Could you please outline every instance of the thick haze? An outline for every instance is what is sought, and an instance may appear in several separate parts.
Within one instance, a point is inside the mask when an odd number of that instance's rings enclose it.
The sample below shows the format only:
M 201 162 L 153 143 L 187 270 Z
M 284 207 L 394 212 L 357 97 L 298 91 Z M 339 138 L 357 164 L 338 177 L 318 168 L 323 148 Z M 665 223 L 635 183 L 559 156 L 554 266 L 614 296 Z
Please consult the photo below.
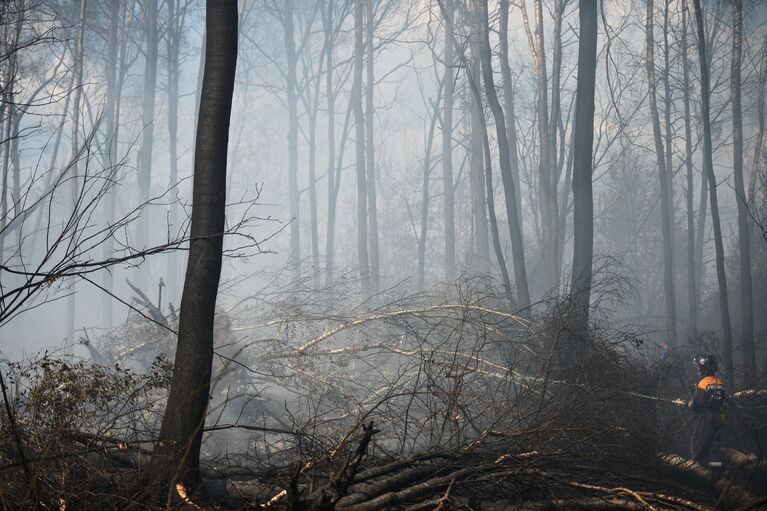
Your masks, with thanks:
M 328 110 L 324 17 L 328 1 L 293 0 L 296 84 L 298 218 L 291 215 L 288 71 L 285 34 L 287 1 L 240 1 L 240 43 L 229 150 L 227 223 L 230 229 L 218 303 L 240 325 L 249 323 L 252 304 L 291 297 L 302 304 L 311 288 L 328 285 Z M 395 296 L 419 292 L 419 244 L 424 213 L 429 214 L 425 225 L 424 290 L 440 290 L 446 279 L 443 161 L 444 17 L 438 2 L 425 0 L 375 0 L 373 88 L 363 71 L 363 94 L 373 94 L 372 129 L 380 287 Z M 647 95 L 645 2 L 610 0 L 600 6 L 594 148 L 595 287 L 592 301 L 600 305 L 605 326 L 630 330 L 660 342 L 667 340 L 659 180 Z M 107 1 L 89 0 L 86 5 L 79 122 L 73 126 L 72 107 L 77 76 L 78 2 L 37 1 L 33 17 L 22 24 L 21 38 L 44 37 L 18 56 L 14 94 L 20 118 L 16 151 L 6 156 L 6 189 L 12 198 L 12 168 L 18 169 L 21 190 L 29 189 L 29 204 L 72 159 L 72 133 L 79 132 L 80 175 L 107 167 L 107 104 L 110 22 Z M 201 2 L 181 0 L 174 8 L 180 36 L 178 57 L 171 52 L 168 3 L 158 2 L 157 61 L 149 195 L 153 204 L 136 213 L 143 217 L 114 234 L 114 256 L 125 254 L 125 247 L 157 246 L 187 227 L 204 22 Z M 577 2 L 566 2 L 562 23 L 561 106 L 556 152 L 558 206 L 564 230 L 556 244 L 561 253 L 559 289 L 549 289 L 540 201 L 536 66 L 519 6 L 510 7 L 509 64 L 512 73 L 523 235 L 532 303 L 538 303 L 567 291 L 572 254 L 571 138 L 574 121 L 578 42 Z M 37 305 L 0 329 L 0 353 L 12 359 L 40 350 L 59 348 L 126 320 L 136 293 L 125 284 L 128 278 L 155 302 L 160 278 L 164 280 L 163 301 L 178 306 L 187 252 L 179 252 L 176 274 L 170 273 L 172 255 L 159 254 L 111 267 L 115 299 L 105 293 L 103 270 L 83 278 L 53 279 L 25 309 Z M 669 1 L 668 36 L 664 39 L 664 1 L 657 1 L 655 16 L 656 91 L 663 130 L 666 108 L 670 115 L 676 329 L 680 338 L 686 336 L 688 320 L 686 169 L 683 91 L 690 91 L 694 198 L 693 225 L 698 226 L 702 173 L 699 69 L 692 9 L 688 14 L 690 82 L 683 81 L 681 0 Z M 108 221 L 106 204 L 113 203 L 119 218 L 143 203 L 139 183 L 144 129 L 145 76 L 148 34 L 139 1 L 119 1 L 118 45 L 119 123 L 114 194 L 108 195 L 83 221 L 95 229 Z M 340 172 L 334 240 L 334 277 L 346 293 L 359 293 L 354 115 L 349 115 L 354 69 L 354 19 L 352 5 L 338 0 L 333 13 L 334 177 Z M 464 59 L 473 59 L 467 41 L 467 14 L 463 7 L 456 10 L 452 150 L 456 279 L 486 272 L 500 283 L 493 246 L 478 247 L 477 201 L 472 192 L 471 95 Z M 713 148 L 733 313 L 738 310 L 737 212 L 733 178 L 730 91 L 731 14 L 727 3 L 703 1 L 710 46 Z M 763 155 L 754 155 L 759 126 L 759 96 L 764 94 L 767 4 L 754 0 L 744 2 L 743 121 L 746 189 L 763 194 L 764 181 L 754 177 L 753 170 L 766 169 Z M 71 208 L 68 184 L 63 181 L 56 199 L 28 217 L 20 253 L 18 232 L 5 240 L 4 264 L 13 267 L 40 257 L 47 225 L 62 226 Z M 699 329 L 720 331 L 712 230 L 708 220 L 702 229 Z M 493 115 L 484 104 L 493 161 L 494 197 L 501 245 L 516 289 Z M 766 275 L 760 258 L 753 256 L 757 345 L 764 347 Z M 501 102 L 508 111 L 498 55 L 498 3 L 490 2 L 494 74 Z M 172 183 L 168 101 L 178 101 L 178 182 Z M 554 17 L 554 1 L 544 1 L 546 64 L 551 102 Z M 178 98 L 169 98 L 169 64 L 178 58 Z M 670 105 L 664 96 L 665 52 L 669 52 Z M 291 253 L 291 231 L 298 230 L 300 253 Z M 83 259 L 102 260 L 103 246 L 96 246 Z M 527 2 L 530 37 L 535 37 L 532 2 Z M 763 237 L 754 230 L 754 251 L 763 254 Z M 76 297 L 73 323 L 70 317 L 70 292 Z M 58 127 L 62 127 L 57 157 L 53 156 Z M 428 193 L 424 194 L 424 166 L 428 167 Z M 112 324 L 107 324 L 106 307 L 113 308 Z M 148 226 L 149 239 L 143 240 L 142 225 Z

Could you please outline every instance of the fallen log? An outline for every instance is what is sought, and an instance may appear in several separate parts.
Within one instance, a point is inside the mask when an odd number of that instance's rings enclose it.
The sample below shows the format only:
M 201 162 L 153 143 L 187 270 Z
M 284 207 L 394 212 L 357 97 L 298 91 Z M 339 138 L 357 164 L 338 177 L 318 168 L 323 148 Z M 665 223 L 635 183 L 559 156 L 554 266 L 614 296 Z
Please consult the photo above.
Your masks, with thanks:
M 731 481 L 720 478 L 715 473 L 693 460 L 686 459 L 674 454 L 663 454 L 658 457 L 666 468 L 687 481 L 710 491 L 717 502 L 722 504 L 729 509 L 733 509 L 745 506 L 754 501 L 754 496 Z
M 497 465 L 481 465 L 483 466 L 468 467 L 460 469 L 441 477 L 432 478 L 399 491 L 394 491 L 380 495 L 370 500 L 352 505 L 345 506 L 337 505 L 336 509 L 339 511 L 376 511 L 405 503 L 413 499 L 425 496 L 433 493 L 443 487 L 450 485 L 455 481 L 459 481 L 476 474 L 497 468 Z

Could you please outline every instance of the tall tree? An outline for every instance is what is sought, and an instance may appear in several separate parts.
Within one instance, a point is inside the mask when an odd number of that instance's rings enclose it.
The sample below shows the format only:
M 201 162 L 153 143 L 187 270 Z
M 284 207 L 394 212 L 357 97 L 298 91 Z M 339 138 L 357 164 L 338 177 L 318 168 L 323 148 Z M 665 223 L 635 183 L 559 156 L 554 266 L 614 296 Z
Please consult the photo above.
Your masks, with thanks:
M 505 197 L 506 209 L 512 246 L 515 277 L 520 308 L 527 308 L 530 304 L 530 298 L 525 260 L 521 220 L 517 214 L 519 210 L 516 204 L 516 194 L 512 174 L 508 140 L 504 113 L 497 96 L 494 82 L 489 37 L 489 16 L 486 2 L 479 1 L 478 5 L 479 41 L 479 53 L 487 98 L 495 121 L 499 152 L 500 167 Z
M 748 201 L 745 190 L 743 170 L 743 136 L 741 94 L 742 36 L 743 25 L 742 20 L 742 0 L 732 0 L 733 40 L 731 66 L 731 92 L 733 135 L 733 168 L 738 211 L 739 255 L 740 277 L 741 341 L 743 349 L 743 384 L 749 387 L 755 384 L 757 376 L 756 353 L 754 342 L 754 323 L 751 263 L 750 222 L 749 218 Z
M 676 342 L 676 315 L 673 273 L 673 242 L 671 228 L 671 211 L 667 173 L 671 171 L 667 166 L 656 99 L 656 86 L 654 52 L 654 7 L 653 0 L 648 0 L 646 14 L 646 65 L 648 81 L 648 92 L 652 125 L 659 178 L 661 198 L 661 213 L 664 268 L 664 283 L 666 314 L 666 332 L 670 337 L 672 342 Z
M 495 239 L 497 232 L 497 221 L 494 225 L 495 230 L 491 233 L 488 226 L 488 215 L 494 215 L 494 210 L 488 213 L 488 205 L 494 199 L 487 196 L 486 189 L 485 163 L 483 142 L 485 129 L 483 122 L 481 97 L 477 94 L 471 94 L 475 84 L 469 83 L 469 97 L 466 102 L 469 110 L 469 130 L 468 152 L 472 205 L 473 228 L 476 250 L 476 268 L 481 272 L 488 271 L 491 267 L 490 252 L 490 238 Z M 476 45 L 472 45 L 470 67 L 472 76 L 478 79 L 480 72 L 479 60 L 474 49 Z M 501 270 L 505 270 L 505 261 L 504 266 Z
M 83 82 L 85 20 L 86 0 L 81 0 L 79 14 L 77 34 L 75 43 L 75 86 L 72 116 L 71 147 L 71 159 L 72 163 L 70 179 L 72 215 L 76 214 L 80 188 L 79 181 L 79 167 L 78 163 L 79 143 L 79 133 L 81 121 L 81 109 Z M 76 289 L 73 281 L 69 291 L 67 323 L 67 335 L 73 335 L 75 323 L 76 305 Z
M 370 271 L 368 249 L 368 221 L 367 217 L 368 209 L 367 200 L 368 196 L 367 185 L 365 141 L 365 124 L 362 100 L 362 76 L 364 61 L 364 45 L 363 36 L 364 32 L 363 15 L 366 0 L 354 0 L 354 63 L 352 93 L 355 129 L 357 210 L 357 244 L 358 260 L 363 298 L 368 298 L 371 293 Z
M 178 338 L 171 388 L 157 443 L 153 452 L 149 475 L 160 491 L 171 491 L 180 482 L 192 490 L 200 485 L 199 454 L 208 400 L 212 366 L 214 313 L 222 263 L 223 236 L 225 223 L 227 149 L 237 55 L 238 21 L 237 0 L 206 0 L 206 55 L 195 151 L 191 236 L 185 281 L 181 302 Z
M 692 126 L 690 107 L 690 92 L 689 87 L 683 87 L 684 119 L 685 141 L 686 193 L 687 232 L 687 268 L 688 290 L 688 308 L 687 337 L 693 336 L 697 330 L 698 310 L 697 276 L 695 248 L 694 187 L 693 164 L 692 160 L 693 154 Z M 682 58 L 683 80 L 684 84 L 690 84 L 688 28 L 688 22 L 687 18 L 688 6 L 685 0 L 682 6 Z
M 149 201 L 152 176 L 152 163 L 156 90 L 158 59 L 158 0 L 144 0 L 142 10 L 145 34 L 145 44 L 144 55 L 145 59 L 142 116 L 142 140 L 139 155 L 139 179 L 140 199 L 142 203 Z M 142 215 L 139 223 L 138 242 L 139 247 L 148 245 L 149 239 L 149 211 L 145 210 Z M 146 284 L 145 271 L 139 273 L 139 280 L 140 284 Z
M 723 357 L 725 378 L 732 383 L 733 371 L 732 344 L 733 340 L 728 300 L 727 281 L 725 270 L 725 259 L 718 204 L 716 176 L 713 167 L 713 157 L 710 112 L 710 82 L 703 15 L 700 0 L 694 0 L 694 6 L 697 28 L 701 86 L 703 133 L 703 158 L 704 168 L 708 183 L 712 222 L 713 224 L 716 255 L 716 268 L 719 287 L 719 300 L 722 329 L 724 339 L 723 352 Z
M 558 213 L 557 180 L 552 156 L 551 137 L 548 102 L 548 80 L 546 62 L 542 0 L 534 0 L 535 20 L 535 47 L 534 55 L 536 67 L 536 89 L 537 104 L 536 108 L 538 127 L 539 149 L 539 194 L 542 234 L 542 256 L 544 273 L 544 292 L 558 294 L 558 270 L 556 244 L 558 240 Z
M 300 221 L 300 214 L 298 180 L 298 116 L 297 79 L 296 75 L 297 55 L 295 44 L 294 27 L 294 13 L 293 0 L 286 0 L 284 4 L 283 21 L 283 30 L 286 61 L 286 96 L 289 114 L 288 123 L 288 156 L 289 160 L 288 175 L 290 215 L 290 250 L 289 265 L 292 277 L 297 280 L 301 274 Z
M 452 0 L 445 0 L 444 4 L 445 14 L 447 20 L 444 39 L 444 83 L 445 97 L 442 120 L 442 167 L 444 203 L 445 275 L 447 281 L 451 282 L 456 278 L 455 233 L 455 204 L 453 178 L 453 145 L 452 141 L 453 131 L 454 73 L 454 51 L 451 33 L 449 31 L 452 26 L 455 8 Z
M 419 290 L 423 292 L 425 285 L 426 251 L 428 232 L 428 225 L 430 198 L 430 192 L 429 185 L 432 168 L 432 151 L 434 139 L 434 135 L 439 115 L 440 102 L 442 98 L 444 86 L 444 82 L 440 82 L 439 90 L 429 126 L 426 139 L 422 175 L 422 191 L 420 225 L 420 233 L 418 236 L 418 254 L 417 285 Z
M 107 147 L 105 167 L 117 164 L 118 130 L 117 107 L 119 93 L 117 72 L 118 56 L 118 39 L 120 23 L 120 0 L 109 0 L 108 5 L 109 29 L 107 36 L 107 54 L 104 64 L 106 73 L 106 94 L 104 112 Z M 106 271 L 103 275 L 102 286 L 106 290 L 102 300 L 102 322 L 105 327 L 111 327 L 113 323 L 113 305 L 112 301 L 113 279 L 112 272 Z M 110 187 L 104 205 L 105 221 L 110 221 L 114 218 L 115 210 L 114 191 Z M 110 236 L 105 242 L 103 248 L 103 256 L 105 260 L 112 256 L 114 243 Z
M 594 221 L 593 212 L 592 175 L 594 103 L 597 56 L 597 0 L 579 0 L 579 44 L 574 141 L 573 171 L 574 241 L 571 293 L 576 315 L 575 328 L 577 340 L 583 340 L 588 330 L 592 273 Z
M 167 67 L 167 97 L 168 105 L 167 124 L 169 139 L 170 174 L 169 183 L 170 187 L 178 187 L 178 115 L 180 68 L 180 51 L 186 7 L 177 0 L 167 0 L 168 12 L 168 21 L 166 29 Z M 178 266 L 178 254 L 175 250 L 168 254 L 168 277 L 169 297 L 175 300 L 177 296 Z M 173 201 L 170 206 L 169 221 L 173 230 L 178 230 L 179 215 L 177 201 Z
M 366 63 L 365 114 L 365 138 L 368 205 L 370 271 L 372 292 L 378 293 L 380 286 L 380 267 L 377 204 L 375 150 L 374 127 L 375 110 L 374 103 L 375 77 L 374 70 L 374 45 L 375 23 L 373 0 L 365 0 L 365 21 L 366 35 L 365 39 Z
M 510 4 L 509 0 L 500 0 L 499 30 L 500 42 L 499 54 L 500 66 L 503 82 L 504 105 L 506 116 L 506 124 L 512 174 L 516 195 L 517 215 L 522 219 L 522 209 L 521 188 L 519 173 L 519 163 L 515 108 L 514 103 L 514 88 L 509 61 L 509 30 L 508 25 Z
M 336 160 L 335 117 L 334 64 L 334 46 L 336 37 L 334 9 L 335 1 L 327 0 L 327 6 L 323 12 L 322 21 L 323 28 L 326 71 L 327 132 L 328 154 L 327 186 L 328 196 L 327 228 L 325 257 L 326 261 L 326 286 L 332 285 L 334 278 L 335 255 L 334 253 L 336 204 L 335 170 Z

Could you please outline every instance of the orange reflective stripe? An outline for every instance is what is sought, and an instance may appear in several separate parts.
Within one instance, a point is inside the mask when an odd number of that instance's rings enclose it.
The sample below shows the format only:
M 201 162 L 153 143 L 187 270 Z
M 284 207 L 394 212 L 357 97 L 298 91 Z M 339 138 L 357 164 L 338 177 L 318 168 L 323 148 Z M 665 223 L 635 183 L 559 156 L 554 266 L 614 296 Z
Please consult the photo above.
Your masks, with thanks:
M 709 385 L 724 385 L 724 382 L 718 378 L 714 376 L 707 376 L 698 381 L 697 388 L 702 390 L 706 390 Z

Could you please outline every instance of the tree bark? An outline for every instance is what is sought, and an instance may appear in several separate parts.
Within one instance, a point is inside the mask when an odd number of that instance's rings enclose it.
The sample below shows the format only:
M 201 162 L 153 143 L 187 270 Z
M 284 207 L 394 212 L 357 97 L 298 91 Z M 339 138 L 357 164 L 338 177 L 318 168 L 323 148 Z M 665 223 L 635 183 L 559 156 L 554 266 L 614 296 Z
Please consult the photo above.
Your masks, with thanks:
M 719 289 L 719 299 L 723 337 L 724 337 L 723 352 L 724 372 L 725 378 L 732 386 L 733 370 L 732 345 L 733 341 L 728 300 L 727 281 L 725 270 L 725 260 L 718 204 L 716 178 L 713 167 L 712 140 L 710 121 L 710 101 L 709 94 L 710 90 L 708 64 L 706 57 L 706 43 L 703 17 L 700 0 L 694 0 L 694 5 L 698 35 L 698 49 L 701 71 L 702 114 L 704 142 L 703 154 L 704 166 L 709 185 L 709 196 L 716 251 L 716 266 Z
M 431 120 L 427 136 L 423 165 L 422 176 L 421 220 L 420 225 L 420 235 L 418 239 L 418 258 L 417 281 L 418 289 L 422 292 L 425 288 L 426 245 L 428 229 L 428 222 L 430 198 L 429 186 L 430 176 L 432 168 L 431 162 L 434 134 L 439 114 L 439 103 L 441 99 L 444 82 L 440 86 L 434 111 Z
M 499 57 L 503 83 L 504 106 L 506 110 L 506 127 L 513 181 L 516 196 L 517 216 L 522 219 L 522 203 L 519 170 L 519 161 L 517 141 L 516 120 L 514 101 L 514 89 L 509 60 L 508 24 L 509 18 L 509 0 L 500 0 L 500 53 Z
M 365 0 L 366 38 L 366 64 L 365 123 L 366 161 L 368 204 L 370 273 L 372 293 L 377 294 L 380 288 L 380 274 L 379 241 L 377 209 L 376 176 L 374 129 L 374 117 L 375 113 L 374 100 L 375 79 L 374 74 L 374 35 L 375 25 L 373 5 L 373 0 Z
M 592 176 L 594 104 L 597 56 L 597 0 L 579 0 L 579 46 L 574 137 L 573 176 L 572 180 L 574 207 L 574 243 L 571 294 L 575 317 L 574 328 L 575 340 L 582 342 L 587 339 L 588 331 L 592 275 L 594 222 L 593 211 Z
M 557 259 L 555 247 L 558 237 L 556 233 L 558 218 L 555 174 L 554 169 L 554 163 L 551 157 L 548 100 L 548 81 L 546 65 L 542 0 L 534 0 L 535 18 L 535 36 L 537 113 L 539 146 L 539 187 L 542 236 L 541 256 L 543 263 L 544 279 L 543 277 L 544 293 L 558 293 L 557 274 Z
M 696 242 L 694 212 L 694 190 L 692 138 L 690 103 L 690 94 L 689 87 L 683 87 L 685 146 L 686 185 L 687 232 L 687 268 L 688 290 L 688 307 L 687 338 L 694 336 L 698 328 L 698 305 L 696 259 L 695 246 Z M 682 53 L 683 81 L 686 85 L 690 83 L 688 47 L 687 15 L 688 9 L 686 0 L 682 7 Z
M 208 400 L 212 364 L 214 313 L 222 261 L 223 235 L 225 223 L 227 149 L 236 64 L 238 24 L 236 0 L 206 0 L 206 58 L 196 138 L 190 248 L 180 311 L 178 340 L 170 392 L 160 431 L 159 440 L 154 450 L 149 472 L 150 479 L 161 492 L 172 491 L 176 483 L 183 483 L 189 491 L 200 486 L 199 453 Z
M 168 67 L 167 68 L 168 82 L 167 86 L 169 150 L 170 164 L 170 187 L 175 187 L 179 185 L 178 172 L 178 98 L 180 67 L 179 59 L 180 55 L 180 42 L 183 29 L 180 25 L 181 7 L 176 0 L 168 0 L 168 5 L 167 50 Z M 171 251 L 168 255 L 167 285 L 168 289 L 168 301 L 176 301 L 178 294 L 179 281 L 178 274 L 178 255 L 177 251 Z M 176 200 L 172 200 L 169 210 L 169 222 L 171 226 L 171 232 L 175 232 L 179 229 L 178 206 Z M 177 191 L 170 196 L 177 197 Z
M 733 41 L 731 67 L 731 92 L 733 135 L 733 162 L 734 180 L 738 211 L 739 255 L 740 276 L 741 342 L 743 350 L 743 385 L 748 387 L 754 386 L 757 377 L 756 354 L 754 342 L 754 328 L 753 297 L 751 271 L 750 222 L 749 218 L 748 201 L 745 190 L 743 170 L 743 136 L 741 94 L 742 36 L 743 25 L 742 20 L 742 0 L 732 0 L 733 24 Z
M 499 148 L 500 169 L 505 193 L 506 210 L 509 226 L 519 307 L 525 310 L 530 304 L 530 298 L 525 261 L 521 221 L 517 215 L 516 194 L 512 177 L 508 143 L 504 113 L 498 99 L 494 83 L 489 38 L 489 24 L 487 3 L 479 1 L 479 52 L 486 93 L 490 107 L 494 117 Z
M 549 241 L 550 245 L 547 250 L 546 257 L 547 274 L 550 280 L 549 287 L 554 296 L 558 296 L 561 280 L 559 257 L 560 223 L 558 182 L 560 177 L 561 167 L 558 163 L 557 150 L 557 136 L 561 119 L 561 92 L 560 88 L 562 60 L 562 40 L 561 35 L 565 4 L 565 0 L 555 0 L 554 11 L 554 32 L 551 81 L 551 107 L 548 125 L 548 150 L 549 180 L 548 189 L 549 197 L 547 198 L 551 212 Z
M 328 163 L 327 179 L 328 203 L 325 264 L 325 285 L 330 286 L 334 279 L 334 264 L 335 218 L 336 214 L 335 209 L 336 200 L 335 187 L 335 167 L 336 163 L 335 132 L 335 96 L 333 82 L 334 61 L 333 52 L 335 38 L 333 25 L 334 21 L 334 0 L 327 0 L 327 11 L 323 13 L 323 28 L 325 41 L 326 63 L 326 85 L 327 119 Z
M 71 139 L 71 159 L 72 163 L 70 180 L 72 216 L 77 215 L 80 189 L 79 167 L 78 160 L 79 144 L 80 112 L 83 84 L 84 35 L 86 0 L 81 0 L 75 49 L 75 87 L 73 103 Z M 68 290 L 67 335 L 73 335 L 75 326 L 76 304 L 76 288 L 74 278 Z
M 352 100 L 354 112 L 356 152 L 357 226 L 357 239 L 358 261 L 363 299 L 369 298 L 371 293 L 370 271 L 368 250 L 367 185 L 365 141 L 365 125 L 362 101 L 362 74 L 364 62 L 363 23 L 363 13 L 365 0 L 354 0 L 354 67 L 352 91 Z
M 470 92 L 468 103 L 469 109 L 469 157 L 470 177 L 472 193 L 472 211 L 476 250 L 476 268 L 481 272 L 487 272 L 491 269 L 490 250 L 490 234 L 488 224 L 487 204 L 493 198 L 488 199 L 486 191 L 486 182 L 484 162 L 483 133 L 485 129 L 483 126 L 481 113 L 482 105 L 478 97 Z M 479 61 L 476 57 L 471 59 L 472 76 L 476 77 L 480 76 Z
M 656 99 L 656 87 L 654 53 L 653 20 L 653 0 L 648 0 L 646 14 L 646 64 L 648 80 L 648 92 L 652 125 L 659 176 L 661 199 L 661 214 L 664 269 L 664 283 L 666 314 L 666 333 L 670 338 L 672 344 L 676 342 L 676 321 L 675 298 L 673 276 L 673 253 L 670 211 L 670 199 L 667 184 L 668 180 L 667 173 L 671 171 L 667 167 Z
M 442 168 L 444 204 L 445 254 L 445 277 L 447 282 L 452 282 L 456 279 L 455 232 L 455 205 L 453 179 L 452 141 L 453 131 L 454 83 L 454 51 L 451 33 L 449 31 L 453 23 L 454 13 L 454 7 L 453 0 L 445 0 L 444 5 L 446 20 L 444 42 L 444 80 L 445 100 L 443 109 L 442 128 Z
M 301 275 L 300 220 L 299 191 L 298 186 L 298 141 L 297 84 L 296 71 L 297 59 L 294 36 L 293 7 L 293 0 L 286 0 L 284 4 L 283 23 L 287 71 L 286 76 L 286 94 L 289 112 L 288 144 L 289 160 L 288 175 L 290 219 L 290 253 L 288 265 L 291 271 L 292 279 L 297 280 Z
M 667 308 L 668 322 L 671 329 L 671 336 L 672 344 L 676 344 L 678 340 L 677 335 L 676 282 L 676 272 L 674 248 L 675 244 L 675 236 L 674 232 L 675 220 L 673 176 L 673 154 L 672 123 L 671 112 L 673 103 L 670 76 L 671 69 L 670 61 L 669 26 L 669 8 L 670 0 L 665 0 L 663 33 L 664 45 L 664 72 L 663 77 L 664 95 L 665 169 L 663 185 L 665 191 L 666 205 L 666 219 L 668 234 L 668 243 L 664 245 L 664 271 L 667 264 L 669 274 L 667 278 L 670 287 L 671 301 Z
M 157 71 L 158 53 L 158 4 L 157 0 L 144 0 L 143 11 L 146 39 L 143 100 L 142 113 L 142 141 L 139 156 L 139 179 L 140 199 L 141 203 L 149 202 L 152 176 L 152 162 Z M 142 214 L 138 225 L 139 231 L 137 239 L 139 248 L 148 246 L 149 240 L 149 210 L 144 210 Z M 144 267 L 137 278 L 139 288 L 145 287 L 147 283 L 146 275 L 148 267 Z
M 106 123 L 107 165 L 112 166 L 117 164 L 118 121 L 116 116 L 118 97 L 117 68 L 118 58 L 118 38 L 120 22 L 120 0 L 109 0 L 109 29 L 107 43 L 107 57 L 105 62 L 107 87 L 104 114 Z M 102 322 L 104 327 L 113 327 L 113 305 L 112 301 L 113 281 L 113 274 L 106 270 L 103 274 L 102 286 L 106 290 L 102 298 Z M 104 208 L 104 217 L 107 222 L 113 222 L 115 207 L 115 195 L 114 190 L 110 188 L 105 197 Z M 103 248 L 103 257 L 105 261 L 112 256 L 114 244 L 110 236 L 105 242 Z

